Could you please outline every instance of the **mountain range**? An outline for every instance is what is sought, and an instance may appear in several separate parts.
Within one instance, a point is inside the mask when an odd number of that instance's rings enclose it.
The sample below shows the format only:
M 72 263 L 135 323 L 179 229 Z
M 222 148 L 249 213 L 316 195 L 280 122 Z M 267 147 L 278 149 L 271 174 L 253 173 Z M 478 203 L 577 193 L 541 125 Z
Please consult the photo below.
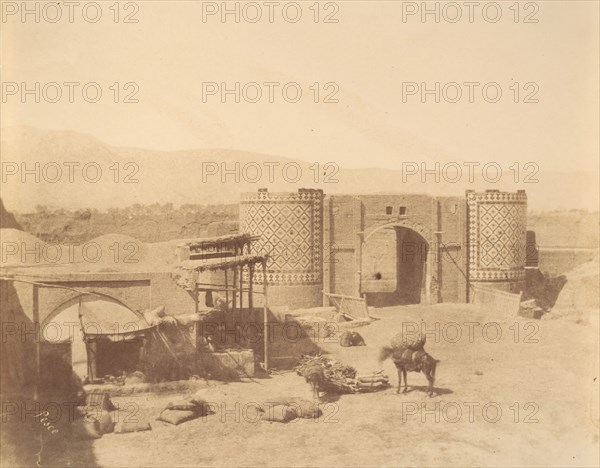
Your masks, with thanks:
M 301 161 L 280 156 L 229 149 L 210 149 L 159 151 L 149 149 L 112 147 L 89 134 L 69 131 L 44 130 L 26 126 L 2 127 L 0 142 L 2 166 L 2 185 L 1 196 L 8 211 L 31 212 L 38 205 L 70 209 L 95 208 L 100 210 L 137 204 L 172 203 L 177 206 L 184 204 L 218 204 L 238 203 L 240 194 L 266 188 L 270 191 L 295 191 L 299 188 L 320 188 L 329 194 L 366 194 L 394 192 L 425 193 L 435 196 L 449 195 L 462 196 L 467 189 L 527 190 L 529 210 L 546 211 L 573 209 L 598 210 L 598 175 L 590 172 L 546 172 L 542 170 L 532 175 L 533 167 L 521 166 L 518 183 L 514 182 L 515 173 L 504 166 L 502 179 L 496 183 L 489 182 L 496 174 L 492 169 L 485 181 L 480 167 L 475 167 L 473 183 L 469 179 L 467 168 L 463 167 L 462 176 L 452 170 L 458 165 L 446 165 L 447 172 L 443 172 L 445 161 L 441 161 L 438 174 L 422 174 L 418 163 L 406 167 L 418 172 L 404 174 L 399 170 L 372 168 L 356 169 L 344 167 L 343 155 L 333 155 L 329 164 Z M 536 182 L 526 184 L 524 180 L 529 173 Z M 426 169 L 434 169 L 430 163 Z

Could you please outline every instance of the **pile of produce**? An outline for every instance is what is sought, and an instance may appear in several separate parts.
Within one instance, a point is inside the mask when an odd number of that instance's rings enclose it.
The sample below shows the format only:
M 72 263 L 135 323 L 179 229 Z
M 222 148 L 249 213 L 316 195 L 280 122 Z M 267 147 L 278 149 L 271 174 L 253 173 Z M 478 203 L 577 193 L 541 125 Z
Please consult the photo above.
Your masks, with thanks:
M 306 355 L 302 355 L 297 366 L 294 368 L 299 375 L 305 376 L 306 371 L 312 369 L 316 365 L 322 368 L 324 376 L 326 381 L 323 390 L 338 393 L 354 393 L 354 389 L 351 385 L 356 375 L 356 369 L 350 366 L 347 366 L 333 359 L 320 355 L 312 356 Z
M 381 371 L 375 372 L 371 374 L 357 375 L 356 369 L 350 366 L 345 365 L 331 358 L 321 355 L 312 356 L 306 355 L 302 355 L 295 369 L 299 375 L 305 376 L 306 371 L 313 369 L 316 364 L 323 370 L 325 381 L 322 390 L 334 393 L 352 393 L 376 391 L 389 386 L 389 378 Z

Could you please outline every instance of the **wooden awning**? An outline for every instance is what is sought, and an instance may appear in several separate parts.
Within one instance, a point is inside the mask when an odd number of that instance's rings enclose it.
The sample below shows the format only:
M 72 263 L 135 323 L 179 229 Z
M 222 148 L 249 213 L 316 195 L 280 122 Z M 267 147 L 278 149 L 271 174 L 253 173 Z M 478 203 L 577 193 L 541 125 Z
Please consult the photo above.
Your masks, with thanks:
M 264 255 L 242 255 L 223 258 L 219 258 L 195 260 L 188 260 L 180 262 L 176 267 L 188 271 L 199 271 L 197 272 L 224 270 L 233 268 L 242 267 L 249 265 L 262 264 L 268 260 L 268 256 Z
M 248 234 L 236 234 L 232 235 L 228 235 L 206 238 L 181 243 L 176 246 L 179 247 L 186 247 L 193 251 L 220 247 L 223 248 L 239 245 L 244 245 L 259 239 L 260 236 L 255 236 Z

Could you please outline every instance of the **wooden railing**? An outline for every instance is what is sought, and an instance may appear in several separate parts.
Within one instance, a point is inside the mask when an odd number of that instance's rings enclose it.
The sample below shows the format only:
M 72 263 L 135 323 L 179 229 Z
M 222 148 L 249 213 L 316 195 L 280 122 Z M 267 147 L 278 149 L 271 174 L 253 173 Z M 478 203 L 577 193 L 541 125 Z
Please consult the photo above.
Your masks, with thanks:
M 328 298 L 331 305 L 335 307 L 339 313 L 345 315 L 354 320 L 369 320 L 370 318 L 367 305 L 366 300 L 360 297 L 347 296 L 345 295 L 327 293 L 323 292 L 324 296 Z

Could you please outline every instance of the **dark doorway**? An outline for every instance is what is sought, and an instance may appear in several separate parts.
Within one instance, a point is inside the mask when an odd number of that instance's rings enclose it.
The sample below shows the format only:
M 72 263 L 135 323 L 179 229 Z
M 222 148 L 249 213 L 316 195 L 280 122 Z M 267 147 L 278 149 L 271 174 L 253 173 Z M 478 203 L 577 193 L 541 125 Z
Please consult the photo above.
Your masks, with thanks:
M 95 351 L 94 353 L 96 377 L 102 378 L 108 375 L 113 376 L 120 376 L 125 372 L 130 373 L 139 370 L 140 359 L 143 348 L 143 338 L 139 338 L 125 341 L 122 340 L 113 342 L 113 341 L 106 339 L 95 340 Z
M 421 302 L 421 298 L 424 291 L 426 260 L 427 262 L 427 244 L 423 237 L 412 230 L 407 228 L 396 228 L 397 242 L 397 292 L 400 304 L 416 304 Z

